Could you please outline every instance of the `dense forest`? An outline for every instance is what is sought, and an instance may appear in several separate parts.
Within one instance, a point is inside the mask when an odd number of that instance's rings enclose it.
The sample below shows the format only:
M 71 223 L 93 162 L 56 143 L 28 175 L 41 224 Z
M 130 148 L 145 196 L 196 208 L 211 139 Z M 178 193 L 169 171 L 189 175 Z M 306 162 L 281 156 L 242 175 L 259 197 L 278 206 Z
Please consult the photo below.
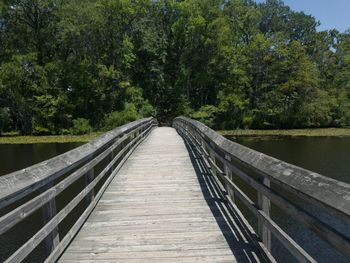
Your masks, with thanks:
M 0 0 L 0 132 L 18 131 L 22 134 L 52 134 L 83 133 L 92 130 L 109 129 L 135 119 L 152 115 L 165 122 L 179 115 L 186 115 L 204 122 L 217 129 L 254 128 L 262 129 L 314 127 L 342 127 L 350 125 L 350 31 L 340 32 L 333 30 L 319 32 L 315 29 L 320 23 L 312 16 L 292 10 L 281 1 L 271 0 L 258 4 L 250 0 L 50 0 Z

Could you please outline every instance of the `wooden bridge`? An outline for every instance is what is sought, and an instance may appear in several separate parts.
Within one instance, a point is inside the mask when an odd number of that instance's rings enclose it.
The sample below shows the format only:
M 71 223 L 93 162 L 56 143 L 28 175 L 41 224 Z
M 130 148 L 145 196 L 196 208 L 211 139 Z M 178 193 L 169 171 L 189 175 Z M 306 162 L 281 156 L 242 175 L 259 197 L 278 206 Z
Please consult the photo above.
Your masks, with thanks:
M 275 221 L 270 207 L 281 209 L 298 224 L 313 232 L 328 246 L 350 259 L 350 239 L 347 230 L 350 224 L 350 185 L 343 183 L 286 163 L 232 142 L 226 139 L 200 122 L 182 117 L 174 119 L 173 127 L 157 127 L 156 119 L 150 118 L 136 121 L 115 129 L 88 143 L 64 154 L 22 170 L 0 177 L 0 257 L 0 261 L 16 263 L 30 259 L 39 262 L 198 262 L 275 262 L 274 247 L 284 247 L 298 262 L 317 262 L 305 245 L 296 241 Z M 308 210 L 299 203 L 306 202 Z

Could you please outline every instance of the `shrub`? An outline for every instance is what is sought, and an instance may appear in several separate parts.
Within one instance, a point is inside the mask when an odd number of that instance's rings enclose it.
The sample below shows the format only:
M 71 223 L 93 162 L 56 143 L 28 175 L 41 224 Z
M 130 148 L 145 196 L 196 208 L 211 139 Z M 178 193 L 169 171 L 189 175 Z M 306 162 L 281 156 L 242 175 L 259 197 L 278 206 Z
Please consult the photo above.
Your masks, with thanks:
M 73 120 L 73 126 L 71 129 L 71 133 L 75 135 L 79 135 L 91 133 L 92 132 L 92 128 L 89 123 L 89 120 L 82 118 L 78 118 Z
M 50 135 L 51 133 L 49 129 L 38 125 L 39 126 L 34 126 L 33 131 L 33 135 L 41 136 L 46 135 Z
M 191 116 L 192 118 L 197 120 L 201 122 L 210 127 L 213 127 L 215 122 L 216 112 L 217 114 L 217 109 L 215 106 L 211 105 L 203 105 L 198 111 L 194 112 Z
M 63 128 L 59 130 L 59 134 L 62 135 L 67 135 L 71 134 L 71 131 L 68 129 Z
M 110 113 L 105 116 L 104 125 L 104 129 L 106 130 L 110 130 L 135 120 L 142 118 L 141 114 L 138 113 L 134 104 L 127 103 L 124 110 L 122 111 L 115 111 Z

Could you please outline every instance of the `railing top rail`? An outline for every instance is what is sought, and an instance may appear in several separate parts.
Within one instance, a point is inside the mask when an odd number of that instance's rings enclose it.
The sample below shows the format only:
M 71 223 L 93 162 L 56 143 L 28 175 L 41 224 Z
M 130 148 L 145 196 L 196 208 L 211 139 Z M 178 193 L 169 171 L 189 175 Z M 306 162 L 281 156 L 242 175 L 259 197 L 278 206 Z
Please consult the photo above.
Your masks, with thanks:
M 146 123 L 153 121 L 153 116 L 135 121 L 119 127 L 102 135 L 90 142 L 65 153 L 26 168 L 0 177 L 0 208 L 7 205 L 33 191 L 73 169 L 90 158 L 100 149 L 118 137 Z
M 203 138 L 211 142 L 228 157 L 229 155 L 231 159 L 249 169 L 261 175 L 268 177 L 280 185 L 297 193 L 313 202 L 328 208 L 345 218 L 350 219 L 350 185 L 302 168 L 288 163 L 272 157 L 231 141 L 216 132 L 200 122 L 184 117 L 178 117 L 174 120 L 181 120 L 190 124 L 197 129 Z

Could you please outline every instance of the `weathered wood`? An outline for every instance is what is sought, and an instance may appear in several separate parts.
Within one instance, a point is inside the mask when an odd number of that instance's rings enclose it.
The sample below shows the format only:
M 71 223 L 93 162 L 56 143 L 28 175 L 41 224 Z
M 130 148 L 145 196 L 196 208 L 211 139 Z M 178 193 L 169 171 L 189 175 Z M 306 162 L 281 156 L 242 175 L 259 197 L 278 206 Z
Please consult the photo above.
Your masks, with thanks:
M 196 170 L 196 159 L 190 156 L 184 143 L 173 128 L 156 128 L 128 159 L 108 187 L 88 219 L 58 262 L 73 261 L 77 262 L 87 259 L 98 261 L 108 259 L 118 262 L 127 259 L 136 259 L 157 262 L 162 258 L 175 258 L 180 262 L 190 257 L 204 257 L 210 262 L 214 262 L 218 255 L 227 256 L 230 262 L 241 261 L 247 261 L 249 257 L 256 258 L 255 262 L 263 259 L 254 244 L 250 243 L 246 233 L 231 215 L 228 208 L 210 187 L 209 177 Z
M 223 164 L 224 162 L 224 172 L 227 177 L 231 180 L 233 180 L 233 174 L 230 168 L 231 167 L 226 164 L 228 163 L 224 161 Z M 228 194 L 232 201 L 235 202 L 234 192 L 227 184 L 226 187 L 225 187 Z M 228 156 L 225 156 L 225 160 L 229 161 L 230 163 L 231 159 L 229 156 Z
M 330 243 L 335 247 L 340 248 L 347 254 L 346 250 L 349 251 L 349 239 L 341 233 L 335 229 L 324 223 L 317 218 L 301 208 L 292 203 L 280 195 L 269 188 L 263 185 L 259 182 L 245 173 L 240 170 L 236 167 L 232 165 L 229 165 L 231 171 L 232 171 L 244 181 L 260 193 L 266 196 L 276 205 L 282 209 L 294 219 L 303 224 L 308 228 L 318 234 L 322 238 Z
M 20 199 L 38 189 L 44 186 L 48 183 L 72 170 L 84 162 L 90 159 L 96 152 L 98 150 L 106 146 L 114 139 L 138 127 L 143 124 L 152 123 L 154 118 L 145 118 L 147 119 L 138 120 L 122 126 L 104 134 L 91 142 L 83 145 L 68 152 L 60 155 L 27 168 L 0 177 L 0 209 Z
M 274 182 L 312 203 L 326 210 L 330 213 L 334 213 L 348 222 L 350 221 L 350 185 L 296 166 L 282 161 L 251 149 L 239 144 L 233 142 L 225 138 L 200 122 L 183 117 L 175 118 L 175 121 L 184 121 L 187 126 L 192 125 L 196 130 L 202 134 L 205 140 L 212 141 L 215 146 L 227 155 L 231 156 L 232 160 L 242 165 L 256 173 L 269 177 Z
M 286 233 L 268 216 L 261 209 L 257 209 L 253 201 L 241 190 L 231 181 L 227 180 L 231 187 L 235 192 L 235 193 L 251 212 L 256 216 L 263 222 L 264 226 L 268 228 L 274 235 L 291 253 L 299 262 L 311 262 L 316 263 L 316 261 L 298 244 Z
M 21 187 L 12 189 L 7 196 L 0 194 L 0 208 L 5 206 L 40 188 L 43 192 L 0 218 L 0 234 L 6 231 L 42 206 L 45 225 L 5 262 L 20 262 L 39 244 L 45 239 L 51 253 L 45 262 L 55 262 L 66 248 L 70 244 L 60 261 L 110 260 L 143 259 L 157 261 L 161 258 L 183 259 L 204 257 L 209 261 L 217 256 L 218 250 L 233 261 L 244 261 L 253 258 L 257 261 L 274 261 L 270 254 L 272 233 L 300 262 L 315 262 L 312 258 L 270 218 L 270 202 L 274 203 L 350 258 L 350 239 L 294 204 L 292 200 L 283 197 L 283 193 L 277 192 L 270 188 L 270 181 L 277 184 L 286 190 L 349 222 L 348 207 L 342 200 L 339 207 L 331 207 L 334 200 L 329 202 L 305 190 L 305 184 L 297 188 L 300 183 L 300 176 L 313 176 L 313 180 L 326 189 L 328 194 L 332 191 L 338 195 L 334 198 L 343 198 L 345 193 L 350 187 L 344 184 L 321 185 L 328 180 L 308 171 L 282 162 L 228 141 L 202 124 L 186 118 L 177 118 L 174 123 L 179 132 L 185 139 L 185 144 L 172 128 L 163 128 L 154 130 L 141 146 L 136 148 L 151 131 L 153 124 L 152 118 L 119 127 L 108 140 L 97 141 L 88 155 L 82 155 L 77 159 L 57 159 L 59 167 L 66 163 L 60 171 L 51 168 L 52 161 L 43 176 L 31 177 Z M 56 215 L 55 197 L 83 175 L 86 175 L 86 187 L 79 193 Z M 58 225 L 83 199 L 88 200 L 88 206 L 63 239 L 59 242 Z M 265 246 L 262 246 L 254 231 L 243 217 L 233 201 L 237 196 L 258 219 L 258 233 Z M 259 201 L 255 204 L 233 181 L 233 176 L 237 176 L 257 190 Z M 93 173 L 95 165 L 107 157 L 110 162 L 95 178 Z M 82 166 L 56 185 L 51 185 L 54 179 L 76 168 L 77 164 Z M 98 193 L 93 192 L 95 187 L 105 175 L 107 179 Z M 27 169 L 32 172 L 39 172 L 43 169 L 42 163 Z M 286 179 L 290 175 L 294 181 L 289 183 Z M 6 180 L 0 180 L 0 190 L 2 183 L 10 183 Z M 119 147 L 118 154 L 114 155 L 114 150 Z M 286 167 L 290 169 L 286 178 Z
M 112 167 L 113 163 L 109 163 L 103 170 L 99 175 L 94 178 L 92 182 L 88 185 L 76 196 L 57 214 L 42 228 L 13 254 L 4 262 L 9 263 L 15 263 L 20 262 L 31 253 L 34 249 L 36 247 L 41 243 L 43 239 L 47 237 L 58 225 L 86 196 L 90 192 Z M 115 161 L 127 151 L 127 148 L 125 148 L 117 154 L 116 158 L 115 156 Z M 129 143 L 130 144 L 134 144 L 135 140 Z
M 43 223 L 44 225 L 48 223 L 52 218 L 56 216 L 56 211 L 57 213 L 56 207 L 56 203 L 55 198 L 52 198 L 51 200 L 42 207 L 42 213 Z M 57 225 L 45 239 L 45 247 L 48 255 L 56 248 L 60 241 L 58 227 Z M 43 190 L 44 191 L 52 187 L 53 183 L 51 183 L 46 186 Z
M 131 149 L 118 165 L 114 169 L 115 162 L 122 156 L 123 152 L 119 152 L 110 162 L 107 166 L 101 173 L 108 170 L 113 169 L 112 173 L 103 185 L 100 190 L 97 194 L 97 196 L 92 199 L 91 202 L 87 208 L 79 218 L 60 243 L 45 261 L 45 263 L 52 262 L 56 262 L 59 257 L 65 249 L 85 222 L 87 218 L 95 207 L 98 202 L 108 186 L 115 176 L 127 159 L 135 149 L 143 140 L 145 135 L 149 132 L 150 128 L 138 135 L 139 139 L 140 139 Z
M 269 251 L 271 251 L 271 233 L 264 224 L 264 219 L 263 221 L 260 217 L 258 220 L 258 232 L 264 244 Z M 261 210 L 269 217 L 270 217 L 270 209 L 271 203 L 270 205 L 270 200 L 259 191 L 258 194 L 258 204 Z M 262 182 L 266 187 L 270 187 L 270 180 L 266 177 L 264 177 Z
M 93 181 L 94 177 L 94 168 L 92 168 L 86 173 L 85 178 L 85 184 L 88 185 Z M 86 199 L 87 204 L 91 203 L 94 198 L 95 194 L 95 192 L 93 188 L 87 195 L 85 199 Z
M 130 147 L 135 147 L 140 141 L 152 128 L 152 118 L 125 125 L 117 129 L 102 136 L 88 145 L 93 146 L 94 152 L 73 164 L 67 158 L 65 166 L 62 171 L 54 172 L 55 176 L 49 176 L 39 180 L 29 187 L 25 186 L 22 190 L 14 189 L 10 190 L 9 196 L 3 196 L 1 203 L 2 207 L 7 205 L 16 200 L 35 190 L 43 184 L 46 186 L 41 188 L 41 193 L 4 215 L 0 219 L 0 234 L 6 231 L 41 207 L 43 217 L 44 225 L 39 231 L 8 258 L 5 262 L 20 262 L 34 249 L 44 240 L 49 254 L 52 253 L 62 246 L 59 239 L 58 225 L 75 207 L 83 198 L 88 199 L 90 204 L 94 199 L 94 187 L 106 174 L 113 166 L 116 161 L 120 159 L 122 155 L 126 153 L 131 154 Z M 59 194 L 84 174 L 86 175 L 87 186 L 79 193 L 57 214 L 56 211 L 55 197 Z M 117 147 L 128 139 L 128 144 L 121 150 L 111 163 L 106 166 L 98 176 L 94 177 L 94 166 L 104 159 L 107 156 Z M 67 177 L 55 185 L 53 183 L 56 175 L 65 173 L 72 169 L 78 164 L 87 162 Z M 39 171 L 42 166 L 58 159 L 54 158 L 46 162 L 43 162 L 27 169 L 34 171 Z M 115 136 L 108 142 L 104 141 L 111 135 Z M 47 172 L 52 170 L 50 166 L 44 170 Z M 24 173 L 19 172 L 12 174 L 17 175 Z M 101 152 L 95 157 L 97 151 Z M 17 196 L 13 195 L 17 190 Z M 139 130 L 144 132 L 139 134 Z M 40 178 L 40 173 L 36 178 Z M 136 132 L 139 136 L 135 137 Z M 61 156 L 68 157 L 65 154 Z M 124 159 L 120 164 L 125 161 Z
M 116 147 L 127 138 L 127 134 L 120 138 L 112 145 L 102 153 L 77 170 L 68 177 L 53 187 L 51 182 L 49 185 L 50 187 L 46 186 L 43 190 L 41 194 L 23 204 L 17 208 L 6 214 L 0 218 L 0 234 L 4 233 L 16 224 L 24 219 L 30 215 L 35 211 L 48 202 L 80 178 L 80 177 L 91 169 L 108 155 L 110 151 Z
M 258 218 L 258 232 L 266 247 L 271 250 L 271 235 L 270 231 L 300 260 L 310 261 L 309 256 L 294 242 L 283 232 L 277 226 L 270 218 L 270 200 L 280 207 L 287 213 L 313 231 L 345 255 L 350 257 L 350 240 L 337 230 L 302 209 L 281 196 L 280 194 L 269 189 L 271 180 L 287 190 L 327 211 L 329 213 L 339 217 L 349 223 L 349 201 L 344 205 L 344 199 L 350 192 L 350 185 L 332 180 L 292 165 L 279 161 L 276 164 L 276 159 L 254 151 L 238 144 L 231 142 L 199 122 L 181 117 L 174 120 L 174 126 L 190 141 L 195 145 L 203 158 L 206 158 L 211 170 L 226 183 L 225 188 L 229 194 L 230 201 L 234 204 L 230 190 L 234 190 L 236 194 L 238 189 L 232 181 L 232 177 L 228 176 L 233 173 L 241 178 L 251 186 L 257 190 L 258 196 L 258 204 L 250 203 L 250 200 L 242 200 L 253 212 Z M 320 185 L 322 189 L 326 189 L 326 192 L 333 192 L 336 194 L 330 198 L 312 193 L 316 185 Z M 298 184 L 303 176 L 307 183 L 312 185 L 311 190 L 302 185 L 298 189 Z M 215 161 L 216 159 L 223 163 L 226 176 L 223 176 Z M 250 176 L 246 174 L 243 169 L 260 177 L 262 181 L 260 183 Z M 290 184 L 285 181 L 286 171 L 278 167 L 288 167 L 288 180 L 294 181 Z M 245 198 L 242 194 L 244 192 L 239 192 L 240 199 Z M 210 156 L 206 155 L 206 151 L 210 151 Z M 334 202 L 339 198 L 339 203 Z M 203 139 L 199 142 L 198 137 Z

